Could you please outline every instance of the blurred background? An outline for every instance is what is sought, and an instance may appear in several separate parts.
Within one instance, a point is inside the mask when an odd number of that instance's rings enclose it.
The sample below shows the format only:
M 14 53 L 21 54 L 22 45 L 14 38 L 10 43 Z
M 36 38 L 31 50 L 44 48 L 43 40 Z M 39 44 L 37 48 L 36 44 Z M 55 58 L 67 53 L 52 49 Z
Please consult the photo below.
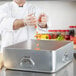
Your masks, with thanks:
M 70 0 L 64 1 L 65 0 L 61 1 L 55 1 L 47 0 L 49 1 L 45 0 L 37 0 L 39 1 L 33 0 L 27 0 L 28 2 L 36 6 L 44 9 L 48 15 L 49 19 L 49 25 L 48 23 L 49 29 L 68 29 L 70 25 L 71 26 L 76 26 L 76 1 L 71 1 L 73 0 L 69 1 Z M 0 0 L 0 5 L 4 4 L 6 2 L 11 1 L 13 0 L 4 0 L 6 1 Z

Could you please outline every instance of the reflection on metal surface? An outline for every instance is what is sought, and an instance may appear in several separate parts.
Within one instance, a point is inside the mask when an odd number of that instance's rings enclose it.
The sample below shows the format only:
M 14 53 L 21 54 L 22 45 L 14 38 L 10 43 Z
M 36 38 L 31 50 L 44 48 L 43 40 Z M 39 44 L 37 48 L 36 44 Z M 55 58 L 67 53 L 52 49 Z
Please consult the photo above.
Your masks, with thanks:
M 0 72 L 0 76 L 26 76 L 24 75 L 29 76 L 76 76 L 74 75 L 74 71 L 73 68 L 74 70 L 74 65 L 72 61 L 71 63 L 70 63 L 65 67 L 57 72 L 53 74 L 41 73 L 28 72 L 15 71 L 7 70 L 8 71 L 3 70 Z
M 27 48 L 30 49 L 31 49 L 32 44 L 31 39 L 28 39 L 27 42 Z
M 0 76 L 6 76 L 6 68 L 3 68 L 1 72 L 0 71 Z
M 71 64 L 67 64 L 69 65 L 65 67 L 59 71 L 55 74 L 51 75 L 54 76 L 74 76 L 73 73 L 74 75 L 73 71 L 74 73 L 73 66 L 73 62 L 69 63 Z

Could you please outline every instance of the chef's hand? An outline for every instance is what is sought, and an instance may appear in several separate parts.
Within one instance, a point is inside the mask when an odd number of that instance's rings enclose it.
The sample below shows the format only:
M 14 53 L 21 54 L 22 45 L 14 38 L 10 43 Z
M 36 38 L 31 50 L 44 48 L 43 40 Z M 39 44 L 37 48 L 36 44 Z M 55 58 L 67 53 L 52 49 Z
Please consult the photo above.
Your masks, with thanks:
M 25 25 L 35 26 L 37 23 L 37 18 L 33 15 L 35 14 L 31 14 L 27 16 L 24 20 Z
M 43 28 L 47 28 L 47 15 L 43 13 L 44 14 L 40 14 L 38 21 L 40 27 Z
M 21 28 L 25 26 L 24 23 L 24 19 L 16 19 L 13 23 L 13 30 L 19 30 L 17 29 Z
M 3 55 L 4 54 L 0 53 L 0 69 L 2 69 L 3 65 Z
M 24 19 L 16 19 L 13 24 L 13 30 L 16 30 L 23 27 L 28 25 L 33 26 L 35 26 L 37 24 L 37 20 L 35 16 L 33 15 L 35 14 L 31 14 L 29 15 Z

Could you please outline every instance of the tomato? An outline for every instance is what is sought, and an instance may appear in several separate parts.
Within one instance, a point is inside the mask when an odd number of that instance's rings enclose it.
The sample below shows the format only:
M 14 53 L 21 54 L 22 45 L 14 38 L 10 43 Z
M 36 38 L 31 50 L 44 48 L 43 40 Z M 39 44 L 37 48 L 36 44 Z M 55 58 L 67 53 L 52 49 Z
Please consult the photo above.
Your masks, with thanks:
M 49 33 L 48 35 L 49 39 L 51 39 L 51 35 Z

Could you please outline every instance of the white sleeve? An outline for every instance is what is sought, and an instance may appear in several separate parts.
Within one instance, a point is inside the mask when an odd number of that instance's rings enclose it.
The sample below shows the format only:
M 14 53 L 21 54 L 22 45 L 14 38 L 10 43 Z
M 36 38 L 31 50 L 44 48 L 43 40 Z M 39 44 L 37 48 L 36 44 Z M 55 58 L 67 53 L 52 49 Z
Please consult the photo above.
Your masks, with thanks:
M 13 30 L 13 23 L 15 19 L 14 18 L 2 17 L 0 19 L 0 30 L 14 31 Z
M 10 17 L 8 13 L 7 12 L 8 10 L 7 5 L 2 5 L 4 6 L 0 6 L 0 31 L 6 30 L 9 31 L 13 31 L 13 23 L 15 19 L 15 18 Z M 10 12 L 10 11 L 9 10 L 9 12 Z

